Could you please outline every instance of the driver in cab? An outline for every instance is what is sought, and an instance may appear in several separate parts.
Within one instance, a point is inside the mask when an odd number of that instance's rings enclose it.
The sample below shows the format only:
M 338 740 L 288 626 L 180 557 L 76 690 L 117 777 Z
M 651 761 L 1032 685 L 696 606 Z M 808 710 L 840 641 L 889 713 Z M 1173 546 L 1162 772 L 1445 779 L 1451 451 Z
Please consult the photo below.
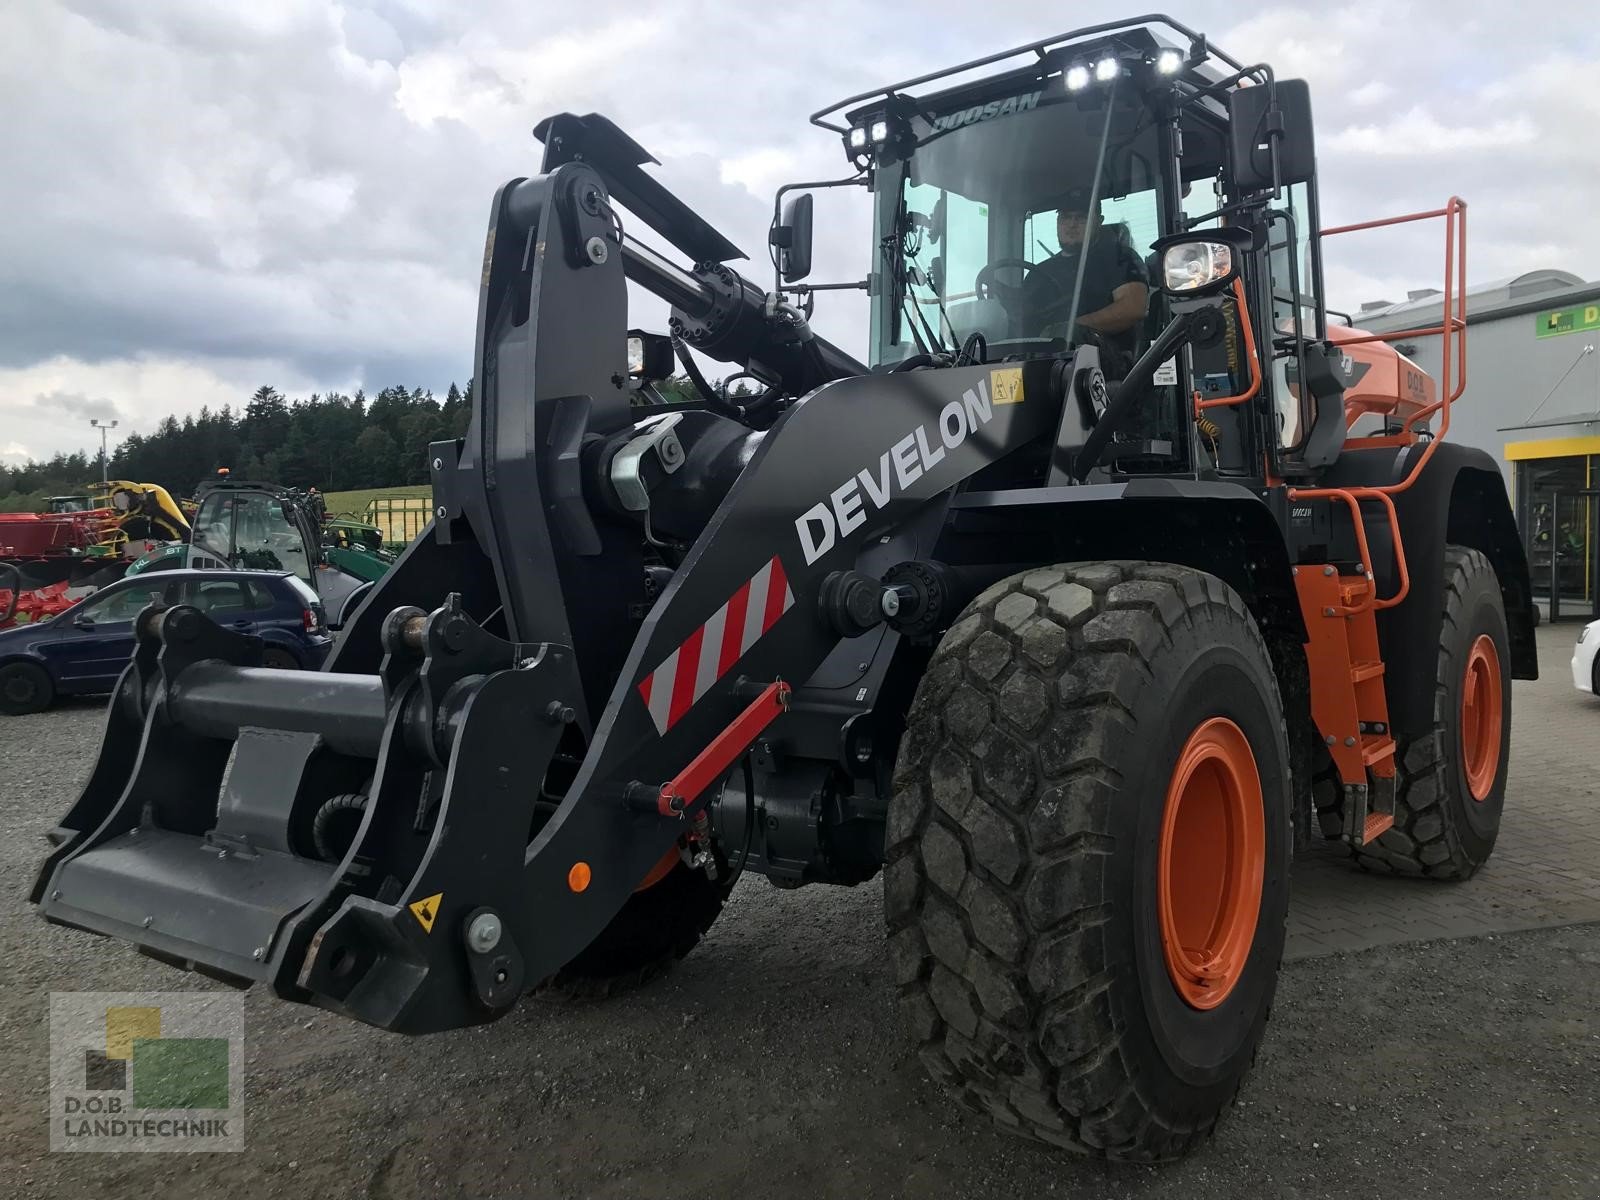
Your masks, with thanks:
M 1027 326 L 1047 337 L 1066 333 L 1066 323 L 1072 319 L 1073 299 L 1082 272 L 1082 296 L 1077 304 L 1076 326 L 1099 333 L 1103 343 L 1127 355 L 1130 363 L 1135 355 L 1137 332 L 1146 315 L 1149 279 L 1144 265 L 1132 247 L 1109 230 L 1102 230 L 1088 189 L 1075 188 L 1064 195 L 1056 211 L 1056 226 L 1060 251 L 1033 266 L 1021 284 Z

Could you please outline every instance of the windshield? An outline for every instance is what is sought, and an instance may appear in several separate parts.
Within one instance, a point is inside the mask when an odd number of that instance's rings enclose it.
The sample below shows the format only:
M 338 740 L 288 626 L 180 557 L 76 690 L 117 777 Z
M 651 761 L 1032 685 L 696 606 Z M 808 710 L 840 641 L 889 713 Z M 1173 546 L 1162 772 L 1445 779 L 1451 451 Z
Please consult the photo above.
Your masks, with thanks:
M 873 362 L 893 362 L 925 350 L 957 350 L 976 332 L 989 343 L 1044 338 L 1060 349 L 1089 340 L 1130 363 L 1148 341 L 1151 243 L 1161 231 L 1160 194 L 1161 166 L 1153 117 L 1140 94 L 1128 87 L 1098 92 L 1093 104 L 1071 95 L 929 135 L 908 160 L 882 170 L 876 183 L 878 268 L 883 282 L 874 295 Z
M 208 551 L 233 566 L 249 569 L 286 570 L 309 582 L 314 568 L 302 535 L 278 499 L 262 494 L 215 493 L 204 500 L 193 524 L 192 544 Z

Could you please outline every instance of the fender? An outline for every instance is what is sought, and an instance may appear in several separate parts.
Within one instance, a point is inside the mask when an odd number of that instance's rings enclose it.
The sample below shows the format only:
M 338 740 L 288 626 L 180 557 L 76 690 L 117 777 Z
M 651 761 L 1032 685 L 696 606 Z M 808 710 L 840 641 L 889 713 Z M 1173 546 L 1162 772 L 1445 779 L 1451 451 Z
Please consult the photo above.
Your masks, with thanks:
M 1221 578 L 1241 596 L 1260 626 L 1277 669 L 1290 740 L 1295 788 L 1294 823 L 1304 841 L 1312 824 L 1311 779 L 1314 765 L 1309 753 L 1316 734 L 1310 706 L 1309 667 L 1302 647 L 1307 638 L 1283 531 L 1287 523 L 1287 499 L 1283 488 L 1257 490 L 1226 481 L 1149 478 L 1118 483 L 959 494 L 951 504 L 951 520 L 934 556 L 945 562 L 1029 561 L 1042 563 L 1133 558 L 1191 567 Z
M 1537 679 L 1538 670 L 1529 569 L 1499 468 L 1486 451 L 1446 441 L 1438 445 L 1420 477 L 1410 488 L 1394 496 L 1410 579 L 1409 597 L 1399 606 L 1381 611 L 1377 618 L 1391 723 L 1398 732 L 1412 737 L 1428 730 L 1433 721 L 1435 663 L 1442 623 L 1444 550 L 1447 542 L 1478 549 L 1488 557 L 1498 576 L 1508 625 L 1513 679 Z M 1325 487 L 1379 486 L 1398 482 L 1408 472 L 1410 459 L 1424 450 L 1421 444 L 1396 452 L 1385 449 L 1345 452 L 1318 483 Z M 1389 594 L 1394 587 L 1387 522 L 1373 512 L 1367 513 L 1368 529 L 1380 574 L 1380 594 Z
M 1061 562 L 1108 558 L 1136 558 L 1187 566 L 1216 575 L 1237 590 L 1267 632 L 1303 643 L 1306 633 L 1299 609 L 1282 529 L 1284 497 L 1280 489 L 1261 493 L 1232 482 L 1155 478 L 1116 483 L 963 493 L 952 501 L 953 521 L 935 555 L 947 562 L 1018 561 Z

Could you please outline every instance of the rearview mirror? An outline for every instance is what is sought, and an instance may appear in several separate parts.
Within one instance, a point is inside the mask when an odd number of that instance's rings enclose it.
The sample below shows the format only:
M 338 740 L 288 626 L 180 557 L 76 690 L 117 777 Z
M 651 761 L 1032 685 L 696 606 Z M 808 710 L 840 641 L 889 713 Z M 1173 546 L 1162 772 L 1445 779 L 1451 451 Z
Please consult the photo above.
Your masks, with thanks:
M 1308 85 L 1302 79 L 1277 80 L 1274 86 L 1240 87 L 1228 93 L 1227 104 L 1230 123 L 1230 157 L 1234 183 L 1241 190 L 1267 189 L 1311 180 L 1315 162 L 1313 125 Z M 1274 180 L 1270 136 L 1273 130 L 1281 130 L 1278 136 L 1278 176 Z
M 813 196 L 807 192 L 790 198 L 784 205 L 780 222 L 772 231 L 771 242 L 778 249 L 780 272 L 784 282 L 795 282 L 804 278 L 810 273 L 812 265 L 812 224 Z

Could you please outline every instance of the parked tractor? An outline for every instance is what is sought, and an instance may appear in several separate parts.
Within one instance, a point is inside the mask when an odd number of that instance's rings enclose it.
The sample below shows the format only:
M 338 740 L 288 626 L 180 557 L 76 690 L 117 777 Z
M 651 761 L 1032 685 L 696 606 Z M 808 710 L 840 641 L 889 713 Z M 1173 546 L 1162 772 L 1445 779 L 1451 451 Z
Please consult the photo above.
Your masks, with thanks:
M 331 628 L 339 629 L 359 605 L 371 586 L 394 563 L 394 555 L 384 549 L 382 532 L 376 526 L 344 516 L 330 518 L 317 493 L 270 484 L 220 478 L 200 485 L 191 539 L 159 546 L 130 564 L 129 575 L 180 567 L 291 570 L 319 594 Z
M 146 609 L 90 781 L 62 821 L 31 897 L 48 920 L 120 939 L 162 959 L 394 1031 L 420 1034 L 497 1020 L 534 986 L 588 996 L 648 979 L 697 944 L 744 873 L 786 888 L 883 880 L 890 968 L 911 1035 L 931 1076 L 1009 1128 L 1069 1149 L 1134 1161 L 1177 1157 L 1211 1134 L 1256 1056 L 1280 971 L 1292 849 L 1327 836 L 1367 867 L 1437 880 L 1466 880 L 1491 856 L 1504 808 L 1513 679 L 1536 676 L 1529 575 L 1496 463 L 1445 438 L 1464 379 L 1464 204 L 1403 218 L 1442 221 L 1448 246 L 1441 379 L 1429 378 L 1385 340 L 1328 321 L 1312 119 L 1306 84 L 1236 60 L 1177 21 L 1149 18 L 1086 28 L 857 95 L 815 114 L 872 200 L 869 363 L 817 336 L 806 313 L 834 285 L 809 283 L 813 184 L 791 188 L 769 235 L 779 274 L 767 287 L 734 270 L 741 251 L 650 175 L 648 153 L 603 116 L 560 114 L 537 125 L 543 165 L 495 193 L 483 257 L 469 432 L 429 450 L 436 518 L 367 595 L 320 676 L 263 669 L 260 645 L 185 605 Z M 760 380 L 759 396 L 659 405 L 653 386 L 693 349 Z M 672 304 L 670 339 L 628 330 L 629 281 Z

